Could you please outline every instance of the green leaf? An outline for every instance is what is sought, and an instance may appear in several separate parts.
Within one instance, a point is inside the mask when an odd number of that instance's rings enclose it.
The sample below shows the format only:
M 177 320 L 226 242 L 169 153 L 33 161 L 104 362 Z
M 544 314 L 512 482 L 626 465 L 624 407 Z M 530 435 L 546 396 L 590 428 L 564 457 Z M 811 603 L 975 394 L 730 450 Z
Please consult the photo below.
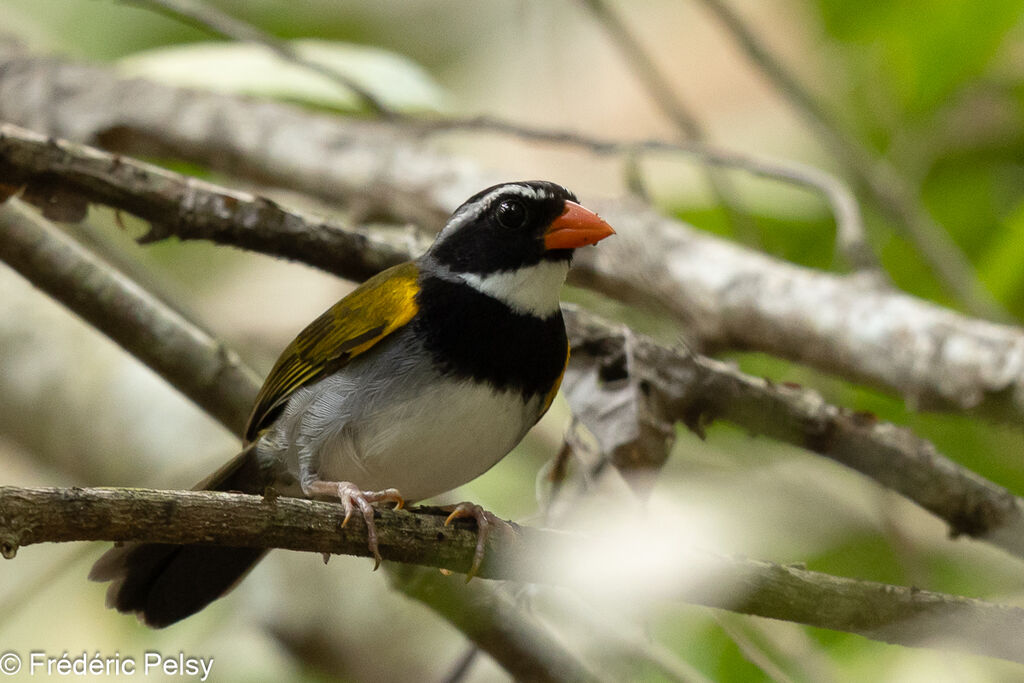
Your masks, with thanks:
M 1002 229 L 996 232 L 979 260 L 978 271 L 980 278 L 990 292 L 1002 302 L 1012 302 L 1021 298 L 1024 293 L 1024 230 L 1024 202 L 1023 200 L 1002 224 Z
M 174 85 L 234 94 L 268 97 L 346 111 L 361 110 L 360 100 L 352 91 L 311 69 L 286 62 L 261 45 L 249 43 L 207 42 L 160 48 L 133 54 L 119 61 L 118 66 L 126 75 L 146 78 Z M 391 108 L 406 111 L 442 111 L 445 107 L 446 94 L 424 69 L 405 57 L 382 49 L 346 43 L 309 39 L 289 41 L 302 57 L 331 68 L 353 80 L 375 95 Z
M 983 72 L 1001 46 L 1007 34 L 1020 20 L 1024 6 L 1017 0 L 863 0 L 859 2 L 844 0 L 817 0 L 826 32 L 855 48 L 850 53 L 851 61 L 857 62 L 856 90 L 875 91 L 882 89 L 900 110 L 911 116 L 919 116 L 935 110 L 961 85 Z

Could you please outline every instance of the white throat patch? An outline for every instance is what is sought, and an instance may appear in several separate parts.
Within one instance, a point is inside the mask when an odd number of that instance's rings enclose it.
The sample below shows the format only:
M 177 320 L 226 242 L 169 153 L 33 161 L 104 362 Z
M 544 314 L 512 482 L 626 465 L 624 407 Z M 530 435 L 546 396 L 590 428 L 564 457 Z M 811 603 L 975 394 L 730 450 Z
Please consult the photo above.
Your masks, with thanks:
M 504 303 L 518 313 L 544 317 L 548 317 L 559 310 L 559 294 L 568 272 L 569 266 L 568 261 L 542 261 L 538 264 L 513 270 L 483 275 L 467 273 L 457 273 L 458 277 L 478 291 L 493 297 Z

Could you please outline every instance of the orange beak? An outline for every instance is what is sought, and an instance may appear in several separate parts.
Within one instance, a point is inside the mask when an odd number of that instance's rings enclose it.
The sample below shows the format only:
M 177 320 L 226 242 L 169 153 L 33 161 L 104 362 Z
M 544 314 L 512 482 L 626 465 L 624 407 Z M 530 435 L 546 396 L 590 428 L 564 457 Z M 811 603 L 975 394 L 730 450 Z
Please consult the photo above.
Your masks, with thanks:
M 544 236 L 545 248 L 549 250 L 558 249 L 572 249 L 594 244 L 616 232 L 595 213 L 574 202 L 567 200 L 562 214 L 552 222 Z

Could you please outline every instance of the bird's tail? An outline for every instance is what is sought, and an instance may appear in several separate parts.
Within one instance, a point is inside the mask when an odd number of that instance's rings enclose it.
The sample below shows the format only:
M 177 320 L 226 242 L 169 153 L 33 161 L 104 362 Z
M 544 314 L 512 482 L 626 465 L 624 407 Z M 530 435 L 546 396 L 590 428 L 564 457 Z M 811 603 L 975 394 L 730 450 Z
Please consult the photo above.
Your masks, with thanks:
M 198 612 L 211 602 L 230 591 L 255 565 L 265 553 L 265 549 L 221 546 L 127 543 L 113 548 L 100 557 L 90 570 L 89 579 L 97 581 L 110 581 L 106 600 L 107 606 L 124 613 L 134 613 L 146 624 L 155 628 L 165 627 Z M 195 487 L 196 489 L 261 493 L 263 480 L 252 443 L 222 468 Z

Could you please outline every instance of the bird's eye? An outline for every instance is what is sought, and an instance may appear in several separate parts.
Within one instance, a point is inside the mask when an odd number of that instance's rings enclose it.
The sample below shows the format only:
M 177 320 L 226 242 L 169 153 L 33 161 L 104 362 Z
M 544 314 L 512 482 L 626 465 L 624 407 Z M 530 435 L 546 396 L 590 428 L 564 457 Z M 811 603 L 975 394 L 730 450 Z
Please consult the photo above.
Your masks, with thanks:
M 498 205 L 496 213 L 498 223 L 506 228 L 513 229 L 524 227 L 526 221 L 527 213 L 526 209 L 522 202 L 512 199 L 508 199 L 503 201 Z

